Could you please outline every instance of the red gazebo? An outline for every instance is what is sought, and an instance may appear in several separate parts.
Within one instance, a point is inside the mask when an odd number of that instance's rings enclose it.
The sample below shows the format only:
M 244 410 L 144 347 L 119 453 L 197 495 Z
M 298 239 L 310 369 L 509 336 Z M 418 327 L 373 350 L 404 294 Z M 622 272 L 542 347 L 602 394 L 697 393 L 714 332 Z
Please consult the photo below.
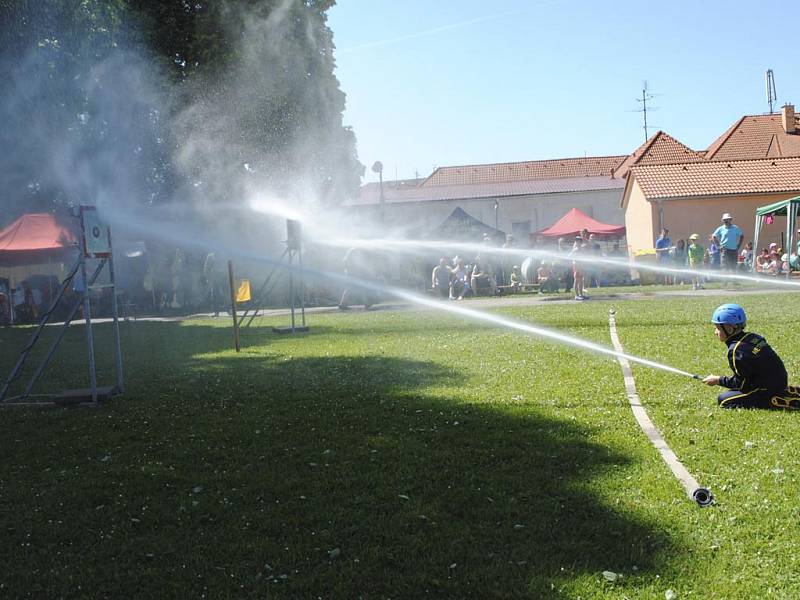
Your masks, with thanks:
M 625 226 L 615 225 L 603 223 L 592 218 L 577 208 L 573 208 L 552 226 L 538 232 L 538 234 L 547 237 L 566 237 L 578 235 L 583 229 L 587 229 L 589 233 L 606 238 L 617 238 L 625 236 L 626 229 Z
M 54 215 L 45 213 L 23 215 L 0 232 L 0 266 L 12 266 L 33 264 L 59 260 L 65 257 L 77 245 L 77 238 L 74 231 Z

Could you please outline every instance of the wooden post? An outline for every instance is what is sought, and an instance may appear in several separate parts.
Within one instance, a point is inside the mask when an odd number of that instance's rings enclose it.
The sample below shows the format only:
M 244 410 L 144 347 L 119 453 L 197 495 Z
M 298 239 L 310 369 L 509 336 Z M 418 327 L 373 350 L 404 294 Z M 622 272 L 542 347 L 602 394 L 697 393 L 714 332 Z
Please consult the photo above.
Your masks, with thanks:
M 233 322 L 234 336 L 236 353 L 240 352 L 239 324 L 236 309 L 236 292 L 232 260 L 228 260 L 228 269 L 230 290 L 231 302 L 231 307 Z

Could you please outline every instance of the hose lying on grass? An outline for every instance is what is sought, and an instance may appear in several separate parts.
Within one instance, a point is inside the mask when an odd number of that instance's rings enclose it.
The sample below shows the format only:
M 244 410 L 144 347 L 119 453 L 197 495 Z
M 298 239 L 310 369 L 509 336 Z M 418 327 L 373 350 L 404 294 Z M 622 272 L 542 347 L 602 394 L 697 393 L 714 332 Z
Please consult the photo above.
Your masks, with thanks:
M 695 501 L 699 506 L 704 507 L 714 503 L 714 497 L 710 490 L 701 486 L 680 461 L 664 439 L 649 417 L 638 396 L 629 362 L 624 356 L 624 351 L 617 334 L 615 320 L 615 312 L 613 308 L 609 312 L 609 322 L 610 334 L 614 348 L 618 352 L 617 359 L 622 369 L 626 388 L 626 392 L 633 414 L 642 430 L 657 450 L 666 464 L 684 488 L 689 498 Z M 700 378 L 696 375 L 689 375 L 696 380 Z

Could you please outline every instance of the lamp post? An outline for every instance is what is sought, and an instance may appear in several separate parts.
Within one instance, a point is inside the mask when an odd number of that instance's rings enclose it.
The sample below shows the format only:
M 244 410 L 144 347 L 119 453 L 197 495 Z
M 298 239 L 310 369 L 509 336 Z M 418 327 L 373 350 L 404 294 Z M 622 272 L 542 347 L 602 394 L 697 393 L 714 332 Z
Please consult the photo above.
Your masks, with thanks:
M 383 169 L 383 163 L 378 160 L 371 167 L 372 171 L 379 174 L 379 205 L 380 219 L 382 223 L 384 220 L 384 210 L 385 200 L 384 196 L 382 175 Z
M 498 223 L 498 216 L 499 202 L 496 198 L 494 201 L 493 207 L 495 214 L 495 230 L 499 230 Z

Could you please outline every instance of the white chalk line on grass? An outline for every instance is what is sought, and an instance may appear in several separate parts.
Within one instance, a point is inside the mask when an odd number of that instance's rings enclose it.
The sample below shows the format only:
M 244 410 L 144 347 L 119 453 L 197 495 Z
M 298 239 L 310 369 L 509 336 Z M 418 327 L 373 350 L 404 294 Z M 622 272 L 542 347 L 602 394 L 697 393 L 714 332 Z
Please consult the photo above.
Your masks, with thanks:
M 704 506 L 712 503 L 713 497 L 707 489 L 701 486 L 681 462 L 651 420 L 639 398 L 630 364 L 624 355 L 624 351 L 617 334 L 614 312 L 609 312 L 609 326 L 612 343 L 617 353 L 617 358 L 623 373 L 627 397 L 634 416 L 638 424 L 674 475 L 684 488 L 689 498 Z

